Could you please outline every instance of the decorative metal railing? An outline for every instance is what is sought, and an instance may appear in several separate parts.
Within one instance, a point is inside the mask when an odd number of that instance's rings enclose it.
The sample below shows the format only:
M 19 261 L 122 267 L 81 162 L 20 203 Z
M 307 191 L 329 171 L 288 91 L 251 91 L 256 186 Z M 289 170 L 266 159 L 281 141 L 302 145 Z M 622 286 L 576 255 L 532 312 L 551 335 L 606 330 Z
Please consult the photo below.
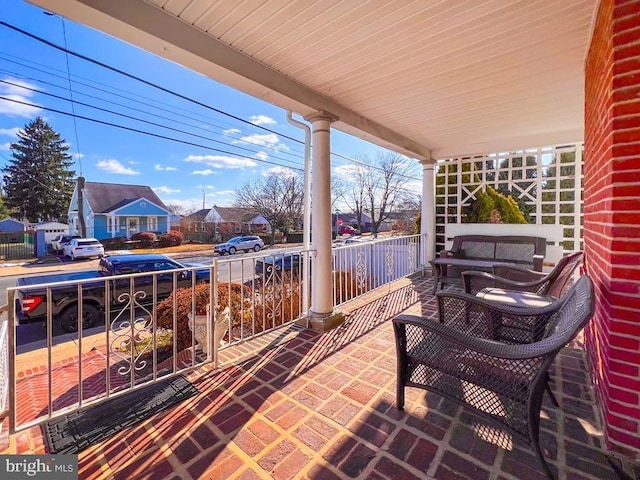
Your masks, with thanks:
M 312 268 L 313 252 L 296 249 L 273 250 L 271 255 L 247 255 L 217 258 L 205 267 L 214 281 L 197 283 L 194 271 L 203 267 L 76 280 L 8 289 L 9 320 L 0 334 L 7 336 L 0 353 L 0 398 L 8 393 L 8 414 L 11 433 L 32 426 L 211 363 L 217 366 L 218 352 L 304 317 L 309 293 L 303 282 L 305 268 Z M 425 236 L 416 235 L 359 242 L 354 236 L 353 243 L 333 248 L 334 286 L 334 305 L 338 305 L 421 269 Z M 26 296 L 43 298 L 45 313 L 39 324 L 17 325 L 16 300 Z M 61 311 L 62 298 L 78 300 Z

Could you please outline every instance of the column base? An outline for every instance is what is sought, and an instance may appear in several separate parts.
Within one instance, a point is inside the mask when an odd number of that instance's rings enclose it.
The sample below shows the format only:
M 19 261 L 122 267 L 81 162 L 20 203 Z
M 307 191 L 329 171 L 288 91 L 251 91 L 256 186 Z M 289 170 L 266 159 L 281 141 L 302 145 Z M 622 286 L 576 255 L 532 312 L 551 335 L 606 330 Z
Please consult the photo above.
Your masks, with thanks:
M 340 310 L 335 310 L 326 314 L 321 314 L 310 311 L 308 316 L 302 320 L 307 320 L 310 329 L 322 333 L 332 330 L 342 324 L 346 320 L 344 315 Z

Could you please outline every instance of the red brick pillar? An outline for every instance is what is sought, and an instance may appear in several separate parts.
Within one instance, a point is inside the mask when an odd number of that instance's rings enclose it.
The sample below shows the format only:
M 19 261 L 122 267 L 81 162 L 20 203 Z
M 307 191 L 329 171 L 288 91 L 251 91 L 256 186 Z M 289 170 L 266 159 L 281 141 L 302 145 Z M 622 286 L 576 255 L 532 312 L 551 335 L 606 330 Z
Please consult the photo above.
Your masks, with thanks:
M 640 0 L 601 0 L 586 64 L 585 84 L 584 225 L 584 239 L 587 271 L 596 284 L 597 310 L 585 336 L 591 362 L 598 403 L 603 418 L 607 445 L 613 451 L 623 454 L 634 461 L 640 460 Z

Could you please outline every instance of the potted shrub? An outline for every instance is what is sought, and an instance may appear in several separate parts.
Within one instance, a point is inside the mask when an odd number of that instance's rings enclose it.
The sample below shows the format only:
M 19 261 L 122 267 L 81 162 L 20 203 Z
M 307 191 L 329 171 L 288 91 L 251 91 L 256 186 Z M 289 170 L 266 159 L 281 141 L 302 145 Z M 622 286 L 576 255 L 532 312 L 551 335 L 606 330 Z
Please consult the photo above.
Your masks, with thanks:
M 207 316 L 207 307 L 210 303 L 210 284 L 198 284 L 194 289 L 190 287 L 179 289 L 176 293 L 176 304 L 175 308 L 177 321 L 177 331 L 174 336 L 176 340 L 178 351 L 192 347 L 192 331 L 189 325 L 189 315 L 195 314 L 202 316 Z M 239 323 L 241 315 L 243 303 L 252 296 L 252 288 L 238 284 L 218 283 L 218 303 L 216 307 L 219 316 L 228 306 L 232 325 L 234 321 Z M 159 328 L 165 328 L 173 330 L 174 307 L 172 294 L 157 306 L 157 324 Z M 193 309 L 192 299 L 195 299 L 195 313 Z M 245 309 L 245 316 L 250 315 Z

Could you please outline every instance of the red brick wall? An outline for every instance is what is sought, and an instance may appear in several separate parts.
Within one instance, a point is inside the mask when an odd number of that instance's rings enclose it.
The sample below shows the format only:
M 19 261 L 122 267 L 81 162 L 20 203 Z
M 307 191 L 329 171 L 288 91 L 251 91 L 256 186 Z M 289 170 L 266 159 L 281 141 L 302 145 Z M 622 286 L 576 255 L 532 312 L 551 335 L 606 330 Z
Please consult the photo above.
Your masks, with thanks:
M 634 460 L 640 460 L 640 0 L 601 0 L 586 64 L 585 78 L 584 237 L 587 271 L 594 281 L 598 298 L 596 313 L 585 335 L 590 357 L 598 402 L 603 419 L 607 444 L 611 450 L 624 454 Z

